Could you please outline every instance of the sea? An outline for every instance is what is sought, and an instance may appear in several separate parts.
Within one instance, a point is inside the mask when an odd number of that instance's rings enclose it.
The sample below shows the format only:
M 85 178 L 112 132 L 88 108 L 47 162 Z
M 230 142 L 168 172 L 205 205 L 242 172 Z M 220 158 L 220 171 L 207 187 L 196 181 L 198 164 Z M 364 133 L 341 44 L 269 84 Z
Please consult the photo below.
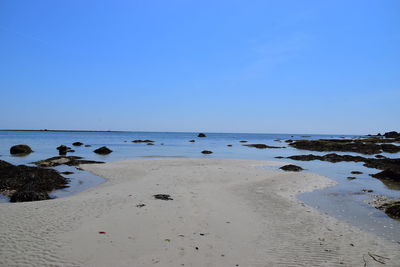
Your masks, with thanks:
M 274 134 L 236 133 L 204 133 L 208 136 L 204 138 L 197 137 L 198 133 L 188 132 L 101 132 L 49 131 L 0 131 L 0 159 L 15 164 L 33 165 L 32 162 L 52 157 L 58 155 L 57 147 L 63 144 L 68 146 L 76 151 L 67 155 L 81 156 L 85 159 L 108 162 L 124 160 L 140 160 L 146 158 L 208 158 L 241 159 L 275 161 L 284 162 L 301 166 L 305 171 L 320 174 L 336 181 L 338 185 L 325 189 L 299 195 L 298 199 L 308 205 L 317 209 L 322 212 L 394 242 L 400 243 L 400 221 L 389 218 L 385 213 L 370 206 L 366 201 L 371 200 L 374 196 L 379 195 L 395 198 L 400 198 L 400 188 L 399 184 L 383 182 L 370 176 L 380 170 L 364 167 L 362 163 L 350 162 L 333 163 L 318 161 L 296 161 L 288 159 L 276 159 L 277 155 L 283 157 L 308 154 L 323 155 L 327 153 L 301 150 L 289 146 L 284 140 L 354 138 L 359 136 L 347 135 Z M 70 171 L 74 173 L 66 176 L 70 181 L 68 188 L 55 191 L 50 194 L 53 198 L 68 197 L 104 182 L 104 178 L 95 175 L 69 166 L 59 166 L 55 168 L 60 171 Z M 34 152 L 26 156 L 14 156 L 9 153 L 10 147 L 17 144 L 28 144 Z M 97 155 L 93 150 L 102 146 L 106 146 L 114 151 L 108 155 Z M 260 144 L 275 146 L 280 146 L 285 148 L 275 148 L 259 149 L 242 145 L 246 144 Z M 154 145 L 130 142 L 139 139 L 146 139 L 155 140 Z M 400 153 L 382 153 L 385 157 L 396 158 L 400 157 Z M 338 154 L 367 156 L 358 153 L 340 152 L 334 152 Z M 91 147 L 80 146 L 76 147 L 71 144 L 78 141 Z M 8 202 L 8 198 L 0 194 L 0 202 Z M 205 155 L 200 152 L 208 149 L 214 153 Z M 358 170 L 363 174 L 355 175 L 350 173 Z M 370 193 L 363 193 L 363 189 L 374 190 Z M 355 176 L 355 180 L 347 180 L 348 176 Z M 279 167 L 271 167 L 265 166 L 280 171 Z M 194 138 L 195 142 L 188 142 Z

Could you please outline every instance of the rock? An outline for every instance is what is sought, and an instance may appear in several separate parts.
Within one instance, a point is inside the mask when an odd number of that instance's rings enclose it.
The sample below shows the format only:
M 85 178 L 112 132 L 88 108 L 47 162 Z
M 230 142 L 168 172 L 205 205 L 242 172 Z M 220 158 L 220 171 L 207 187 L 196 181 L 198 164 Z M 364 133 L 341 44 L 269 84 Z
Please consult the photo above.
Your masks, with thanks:
M 229 144 L 226 146 L 231 147 L 232 147 L 232 144 Z
M 391 199 L 387 197 L 383 196 L 374 196 L 374 198 L 372 201 L 368 201 L 368 203 L 378 209 L 382 210 L 390 217 L 394 219 L 400 219 L 400 199 Z
M 84 145 L 84 147 L 91 147 L 91 145 Z
M 104 162 L 88 160 L 82 160 L 82 157 L 74 156 L 56 156 L 58 157 L 54 157 L 34 162 L 32 163 L 34 164 L 41 167 L 52 167 L 61 165 L 76 166 L 80 165 L 81 164 L 93 164 L 104 163 Z
M 134 140 L 131 142 L 136 143 L 153 143 L 156 141 L 145 139 L 147 140 L 142 140 L 138 139 L 140 140 Z
M 352 180 L 356 179 L 356 177 L 347 177 L 348 180 Z
M 204 138 L 202 137 L 206 137 L 207 136 L 203 133 L 199 133 L 197 137 Z
M 273 158 L 280 159 L 285 158 L 282 156 L 277 156 Z
M 400 158 L 367 158 L 359 156 L 345 155 L 339 155 L 335 153 L 332 153 L 321 156 L 313 155 L 312 154 L 306 155 L 299 155 L 287 157 L 294 160 L 306 161 L 317 160 L 326 161 L 334 163 L 341 162 L 365 162 L 364 166 L 371 168 L 375 168 L 383 170 L 389 168 L 396 169 L 396 170 L 400 168 Z
M 47 192 L 43 192 L 27 191 L 18 191 L 14 193 L 13 193 L 10 198 L 10 202 L 21 202 L 38 201 L 51 199 Z
M 154 143 L 147 143 L 147 145 L 154 145 Z
M 387 158 L 385 156 L 381 155 L 375 155 L 375 158 Z
M 59 152 L 59 155 L 66 155 L 68 151 L 69 153 L 71 150 L 70 148 L 64 145 L 60 145 L 60 146 L 56 148 Z
M 111 150 L 105 146 L 104 146 L 102 147 L 101 147 L 93 151 L 94 152 L 98 154 L 105 155 L 109 154 L 113 151 Z
M 400 201 L 396 201 L 398 202 L 393 202 L 389 204 L 386 205 L 385 209 L 385 213 L 390 217 L 394 219 L 400 219 Z
M 365 193 L 371 193 L 374 191 L 370 189 L 362 189 L 361 191 Z
M 286 165 L 279 168 L 280 169 L 284 170 L 285 171 L 291 171 L 298 172 L 303 170 L 304 169 L 300 167 L 292 164 L 288 164 L 290 165 Z
M 290 139 L 285 141 L 286 143 L 290 143 L 294 142 L 294 141 Z
M 377 178 L 383 180 L 389 180 L 396 181 L 400 182 L 400 171 L 395 171 L 391 169 L 387 169 L 375 174 L 370 175 L 375 178 Z
M 269 146 L 270 145 L 260 144 L 246 144 L 242 146 L 253 147 L 260 149 L 273 148 L 285 148 L 285 147 Z
M 189 140 L 189 142 L 195 142 L 195 140 Z
M 152 196 L 156 199 L 163 200 L 173 200 L 170 195 L 166 194 L 157 194 L 155 195 Z
M 243 140 L 241 141 L 239 142 L 241 143 L 247 143 L 248 141 Z
M 351 174 L 363 174 L 363 172 L 357 171 L 352 171 Z
M 61 172 L 61 174 L 68 175 L 74 174 L 75 173 L 68 171 L 64 171 L 66 172 Z
M 10 154 L 15 155 L 25 155 L 29 154 L 33 152 L 31 148 L 28 145 L 24 144 L 18 144 L 20 145 L 15 145 L 10 148 Z
M 75 142 L 71 145 L 76 146 L 81 146 L 84 144 L 80 142 Z
M 4 161 L 0 161 L 0 191 L 8 190 L 10 192 L 16 192 L 11 195 L 11 201 L 31 201 L 47 199 L 49 198 L 47 193 L 57 189 L 67 188 L 68 180 L 59 174 L 56 170 L 44 168 L 21 165 L 16 166 Z
M 319 151 L 321 152 L 326 151 L 354 152 L 365 154 L 378 154 L 383 152 L 394 153 L 400 152 L 400 147 L 392 144 L 380 144 L 376 142 L 379 142 L 374 140 L 368 139 L 363 140 L 361 139 L 352 140 L 334 139 L 322 139 L 318 140 L 301 140 L 295 141 L 289 144 L 289 145 L 294 147 L 298 149 L 306 150 Z
M 392 131 L 390 132 L 386 132 L 383 136 L 386 138 L 400 138 L 400 132 Z
M 213 152 L 208 150 L 204 150 L 200 153 L 207 154 L 212 154 Z

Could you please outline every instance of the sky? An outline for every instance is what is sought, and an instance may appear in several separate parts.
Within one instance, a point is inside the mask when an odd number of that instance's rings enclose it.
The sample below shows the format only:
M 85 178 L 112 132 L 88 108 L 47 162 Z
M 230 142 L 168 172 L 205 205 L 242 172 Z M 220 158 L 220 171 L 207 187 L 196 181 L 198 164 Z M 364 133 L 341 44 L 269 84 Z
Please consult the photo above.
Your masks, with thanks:
M 199 1 L 183 0 L 155 1 L 116 0 L 110 1 L 68 0 L 0 0 L 0 129 L 54 129 L 221 132 L 367 134 L 400 129 L 400 0 L 338 0 L 330 1 L 292 0 L 272 1 L 242 0 Z

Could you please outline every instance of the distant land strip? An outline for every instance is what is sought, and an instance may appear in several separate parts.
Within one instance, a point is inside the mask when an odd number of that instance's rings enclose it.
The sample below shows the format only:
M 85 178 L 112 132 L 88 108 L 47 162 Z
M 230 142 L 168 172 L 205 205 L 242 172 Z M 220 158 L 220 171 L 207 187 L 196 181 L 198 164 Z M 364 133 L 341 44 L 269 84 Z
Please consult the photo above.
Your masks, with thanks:
M 127 131 L 113 131 L 109 130 L 105 131 L 106 130 L 57 130 L 41 129 L 37 130 L 29 129 L 0 129 L 0 131 L 13 131 L 30 132 L 129 132 Z

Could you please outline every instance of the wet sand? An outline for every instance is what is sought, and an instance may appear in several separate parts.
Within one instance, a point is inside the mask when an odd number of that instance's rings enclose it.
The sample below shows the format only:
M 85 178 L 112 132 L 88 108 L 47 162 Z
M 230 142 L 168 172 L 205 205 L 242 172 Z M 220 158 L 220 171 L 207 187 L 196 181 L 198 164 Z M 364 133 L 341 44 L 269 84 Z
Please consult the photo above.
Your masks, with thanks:
M 295 195 L 334 185 L 333 181 L 318 175 L 304 172 L 296 173 L 265 170 L 260 166 L 281 164 L 275 162 L 209 159 L 147 159 L 81 166 L 95 174 L 108 178 L 105 183 L 73 196 L 48 201 L 0 204 L 0 266 L 365 266 L 382 266 L 377 261 L 384 261 L 387 266 L 397 266 L 400 261 L 400 245 L 380 238 L 337 220 L 307 206 L 296 200 Z M 160 200 L 153 198 L 154 194 L 169 194 L 173 200 Z

